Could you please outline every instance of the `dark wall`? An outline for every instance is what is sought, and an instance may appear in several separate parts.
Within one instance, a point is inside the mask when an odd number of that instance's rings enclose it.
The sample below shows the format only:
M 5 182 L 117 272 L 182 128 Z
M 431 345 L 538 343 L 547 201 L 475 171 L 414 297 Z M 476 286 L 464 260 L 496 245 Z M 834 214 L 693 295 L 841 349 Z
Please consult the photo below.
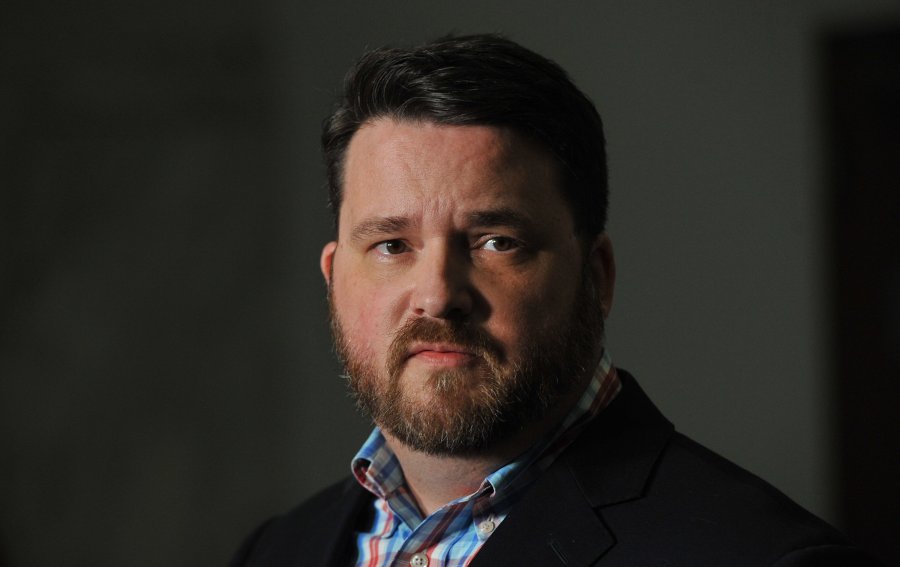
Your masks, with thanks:
M 219 2 L 59 3 L 22 6 L 1 20 L 3 177 L 0 198 L 0 350 L 2 454 L 0 472 L 0 531 L 13 565 L 201 565 L 221 563 L 251 525 L 324 481 L 321 464 L 298 466 L 307 421 L 331 411 L 354 421 L 330 357 L 321 280 L 315 268 L 319 247 L 329 233 L 317 167 L 298 176 L 297 153 L 315 151 L 316 122 L 297 128 L 286 92 L 290 85 L 280 66 L 288 50 L 276 27 L 276 5 L 222 6 Z M 304 398 L 297 381 L 320 382 L 315 401 Z M 352 424 L 332 438 L 356 437 Z
M 900 191 L 900 58 L 900 24 L 881 26 L 826 35 L 823 46 L 829 98 L 828 115 L 830 126 L 832 207 L 831 212 L 834 279 L 835 349 L 838 372 L 835 386 L 839 409 L 837 444 L 840 516 L 849 536 L 880 555 L 888 566 L 900 564 L 900 472 L 900 275 Z

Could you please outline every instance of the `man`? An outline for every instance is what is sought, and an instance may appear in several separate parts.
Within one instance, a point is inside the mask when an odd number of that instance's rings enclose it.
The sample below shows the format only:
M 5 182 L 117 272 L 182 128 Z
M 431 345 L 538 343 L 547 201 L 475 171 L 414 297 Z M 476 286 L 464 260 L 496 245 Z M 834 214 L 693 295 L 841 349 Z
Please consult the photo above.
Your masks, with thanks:
M 486 35 L 444 39 L 412 49 L 383 49 L 366 54 L 349 73 L 340 105 L 324 126 L 323 142 L 338 238 L 324 247 L 320 265 L 328 287 L 334 341 L 358 404 L 377 426 L 352 462 L 352 475 L 284 516 L 269 521 L 252 534 L 233 560 L 233 565 L 404 565 L 421 566 L 498 565 L 863 565 L 869 561 L 831 528 L 762 481 L 675 432 L 626 372 L 615 368 L 603 346 L 603 325 L 612 303 L 615 274 L 612 246 L 605 230 L 607 193 L 604 145 L 600 116 L 557 65 L 501 37 Z

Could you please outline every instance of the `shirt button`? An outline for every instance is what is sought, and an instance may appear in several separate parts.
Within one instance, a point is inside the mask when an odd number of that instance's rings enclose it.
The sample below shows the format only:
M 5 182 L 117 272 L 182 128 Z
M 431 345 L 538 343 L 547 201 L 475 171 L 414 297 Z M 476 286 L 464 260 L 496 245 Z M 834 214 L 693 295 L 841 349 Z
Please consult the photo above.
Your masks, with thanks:
M 478 528 L 479 532 L 483 535 L 487 535 L 491 534 L 494 530 L 496 526 L 492 520 L 486 520 L 479 523 Z
M 413 555 L 409 564 L 413 567 L 427 567 L 428 563 L 428 557 L 423 553 L 418 553 Z

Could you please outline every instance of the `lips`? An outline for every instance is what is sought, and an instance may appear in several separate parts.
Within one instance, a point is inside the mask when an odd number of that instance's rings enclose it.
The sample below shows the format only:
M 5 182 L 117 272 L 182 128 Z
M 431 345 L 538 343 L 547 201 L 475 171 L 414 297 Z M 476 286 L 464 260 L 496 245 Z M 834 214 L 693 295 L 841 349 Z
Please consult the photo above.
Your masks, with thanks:
M 453 353 L 473 355 L 473 354 L 469 348 L 457 345 L 438 343 L 424 343 L 422 344 L 417 344 L 409 349 L 409 356 L 414 356 L 424 352 L 447 353 Z
M 442 343 L 425 343 L 423 344 L 417 344 L 408 350 L 407 360 L 415 360 L 433 365 L 450 366 L 457 366 L 466 364 L 473 360 L 476 356 L 474 352 L 470 349 L 462 346 Z

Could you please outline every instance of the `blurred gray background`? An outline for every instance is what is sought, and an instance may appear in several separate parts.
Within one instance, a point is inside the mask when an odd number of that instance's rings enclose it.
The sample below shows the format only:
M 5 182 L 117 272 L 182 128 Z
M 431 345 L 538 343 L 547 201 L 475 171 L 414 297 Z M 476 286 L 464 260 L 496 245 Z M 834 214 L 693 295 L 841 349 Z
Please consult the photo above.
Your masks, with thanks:
M 499 31 L 559 62 L 596 103 L 607 126 L 612 187 L 611 230 L 619 267 L 616 302 L 607 329 L 614 361 L 631 371 L 679 429 L 765 478 L 806 507 L 840 525 L 837 489 L 828 238 L 828 170 L 819 46 L 828 30 L 861 29 L 900 19 L 900 4 L 888 0 L 702 1 L 358 2 L 161 0 L 126 2 L 4 4 L 0 19 L 0 566 L 223 565 L 245 534 L 265 518 L 286 509 L 344 473 L 369 427 L 351 408 L 331 352 L 318 255 L 331 233 L 318 145 L 319 128 L 347 66 L 367 47 L 418 42 L 449 32 Z

